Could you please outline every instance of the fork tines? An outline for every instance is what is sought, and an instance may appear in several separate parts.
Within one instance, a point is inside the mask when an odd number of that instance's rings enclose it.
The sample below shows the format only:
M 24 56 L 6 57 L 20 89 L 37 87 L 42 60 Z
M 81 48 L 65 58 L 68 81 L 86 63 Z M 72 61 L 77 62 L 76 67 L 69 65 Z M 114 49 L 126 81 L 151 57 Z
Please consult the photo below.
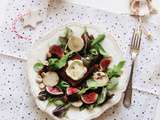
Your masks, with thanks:
M 140 28 L 136 29 L 138 30 L 134 29 L 131 43 L 131 49 L 139 50 L 140 48 L 141 38 L 142 34 L 142 30 Z

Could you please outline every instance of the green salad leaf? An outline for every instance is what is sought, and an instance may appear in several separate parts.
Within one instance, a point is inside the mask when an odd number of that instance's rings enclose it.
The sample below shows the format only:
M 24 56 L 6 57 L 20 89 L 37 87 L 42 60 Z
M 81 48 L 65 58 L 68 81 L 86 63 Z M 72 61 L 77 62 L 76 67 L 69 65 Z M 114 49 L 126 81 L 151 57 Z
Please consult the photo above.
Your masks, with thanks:
M 33 67 L 36 72 L 37 72 L 43 69 L 44 66 L 42 62 L 39 61 L 38 63 L 37 61 L 36 65 L 35 63 Z
M 72 28 L 71 30 L 69 27 L 66 27 L 64 32 L 64 36 L 60 36 L 59 38 L 60 44 L 61 42 L 61 47 L 66 50 L 67 44 L 67 43 L 69 39 L 73 34 Z
M 108 91 L 106 87 L 103 87 L 102 90 L 101 94 L 99 95 L 97 101 L 96 105 L 99 105 L 104 103 L 106 99 L 107 93 Z
M 91 48 L 89 52 L 93 55 L 95 56 L 99 54 L 98 53 L 97 49 L 93 48 L 92 50 Z
M 91 46 L 93 46 L 97 44 L 98 44 L 104 40 L 105 36 L 105 34 L 101 34 L 96 37 L 98 38 L 96 38 L 92 41 Z
M 57 106 L 65 105 L 65 104 L 62 100 L 51 97 L 49 97 L 48 100 L 48 105 L 52 105 L 53 104 Z
M 66 88 L 70 87 L 69 83 L 65 82 L 66 81 L 61 81 L 61 83 L 60 81 L 58 85 L 61 89 L 66 90 Z
M 58 99 L 54 101 L 54 103 L 56 106 L 60 106 L 65 104 L 62 100 Z
M 92 48 L 93 47 L 90 51 L 91 54 L 96 55 L 99 53 L 100 54 L 104 56 L 105 58 L 108 54 L 107 53 L 100 43 L 105 39 L 105 34 L 101 34 L 96 37 L 98 38 L 95 38 L 91 43 Z
M 61 69 L 61 68 L 65 66 L 69 57 L 73 52 L 72 51 L 70 52 L 65 55 L 60 59 L 52 58 L 49 60 L 49 65 L 55 70 Z
M 121 75 L 123 66 L 124 66 L 125 62 L 126 61 L 121 61 L 117 64 L 119 65 L 114 65 L 113 68 L 109 68 L 107 72 L 107 74 L 110 79 L 114 77 L 119 77 Z
M 81 95 L 87 92 L 90 88 L 82 88 L 79 92 L 80 96 Z
M 87 84 L 88 88 L 98 87 L 97 82 L 91 79 L 89 79 L 88 81 L 87 79 Z
M 88 104 L 84 104 L 79 108 L 81 112 L 83 110 L 85 109 L 92 110 L 93 110 L 93 109 L 95 106 L 95 104 L 87 105 Z
M 105 57 L 108 56 L 107 52 L 105 51 L 101 44 L 97 44 L 94 46 L 97 51 L 102 55 Z
M 80 108 L 80 112 L 81 111 L 85 109 L 86 107 L 87 106 L 83 105 L 81 106 L 80 106 L 79 110 Z
M 49 66 L 50 66 L 54 65 L 57 60 L 58 62 L 58 58 L 51 58 L 47 61 L 49 62 Z
M 117 87 L 118 83 L 118 79 L 116 78 L 112 78 L 108 83 L 106 87 L 108 91 L 109 90 L 113 90 Z
M 73 33 L 72 29 L 68 28 L 70 27 L 66 27 L 65 30 L 65 37 L 67 38 L 71 38 L 69 37 L 73 35 Z

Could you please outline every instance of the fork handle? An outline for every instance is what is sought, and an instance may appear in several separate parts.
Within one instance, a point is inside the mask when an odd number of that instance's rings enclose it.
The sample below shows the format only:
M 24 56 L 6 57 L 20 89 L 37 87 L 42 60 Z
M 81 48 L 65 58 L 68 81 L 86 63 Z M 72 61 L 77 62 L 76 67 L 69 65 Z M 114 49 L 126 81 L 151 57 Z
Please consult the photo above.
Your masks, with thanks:
M 129 107 L 131 106 L 132 96 L 132 83 L 133 73 L 135 61 L 136 60 L 132 60 L 131 70 L 130 73 L 129 82 L 127 86 L 126 90 L 124 94 L 123 105 L 128 108 Z

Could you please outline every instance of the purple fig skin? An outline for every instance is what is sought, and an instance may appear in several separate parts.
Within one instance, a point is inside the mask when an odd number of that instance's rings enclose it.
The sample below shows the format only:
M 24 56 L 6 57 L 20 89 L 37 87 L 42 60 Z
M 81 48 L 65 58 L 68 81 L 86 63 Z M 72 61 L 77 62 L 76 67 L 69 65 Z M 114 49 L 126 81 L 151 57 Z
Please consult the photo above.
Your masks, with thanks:
M 100 65 L 101 72 L 102 71 L 108 70 L 107 69 L 110 64 L 112 60 L 112 57 L 107 57 L 105 58 L 104 58 L 101 60 L 99 65 Z
M 63 57 L 64 53 L 64 51 L 61 47 L 60 45 L 52 45 L 49 49 L 49 53 L 51 53 L 53 55 L 57 56 L 59 58 Z

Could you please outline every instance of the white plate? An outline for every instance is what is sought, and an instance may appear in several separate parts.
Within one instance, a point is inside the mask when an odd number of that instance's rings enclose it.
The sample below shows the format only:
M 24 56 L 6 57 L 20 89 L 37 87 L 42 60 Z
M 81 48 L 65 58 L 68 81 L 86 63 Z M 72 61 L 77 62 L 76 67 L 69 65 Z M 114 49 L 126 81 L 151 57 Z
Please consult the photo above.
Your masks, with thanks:
M 28 73 L 29 81 L 31 89 L 31 93 L 32 93 L 35 99 L 37 106 L 43 111 L 47 113 L 53 118 L 57 120 L 89 120 L 95 118 L 99 116 L 108 109 L 119 102 L 122 96 L 123 91 L 125 90 L 127 79 L 126 71 L 126 67 L 124 67 L 123 74 L 118 78 L 119 80 L 119 84 L 117 88 L 118 89 L 114 91 L 114 97 L 107 102 L 101 107 L 97 107 L 93 109 L 95 110 L 87 110 L 79 111 L 79 109 L 70 107 L 66 115 L 66 117 L 60 119 L 53 115 L 52 112 L 55 108 L 55 106 L 54 105 L 50 106 L 47 106 L 47 101 L 45 102 L 38 100 L 38 98 L 37 97 L 40 91 L 38 84 L 36 83 L 36 79 L 37 73 L 34 71 L 33 66 L 38 60 L 42 60 L 41 61 L 45 60 L 46 56 L 47 51 L 48 53 L 49 47 L 49 46 L 53 44 L 53 43 L 57 43 L 58 37 L 64 33 L 64 29 L 66 26 L 70 27 L 74 32 L 75 30 L 75 34 L 79 36 L 83 33 L 84 29 L 82 28 L 85 26 L 87 26 L 88 30 L 88 32 L 94 35 L 95 36 L 101 33 L 104 33 L 104 28 L 99 26 L 99 27 L 88 25 L 73 24 L 69 24 L 58 28 L 59 29 L 53 30 L 52 30 L 45 35 L 37 44 L 36 42 L 29 54 L 28 59 Z M 113 61 L 111 65 L 116 64 L 120 61 L 124 59 L 120 50 L 118 46 L 114 40 L 111 36 L 106 34 L 106 38 L 102 44 L 108 53 L 113 57 Z

